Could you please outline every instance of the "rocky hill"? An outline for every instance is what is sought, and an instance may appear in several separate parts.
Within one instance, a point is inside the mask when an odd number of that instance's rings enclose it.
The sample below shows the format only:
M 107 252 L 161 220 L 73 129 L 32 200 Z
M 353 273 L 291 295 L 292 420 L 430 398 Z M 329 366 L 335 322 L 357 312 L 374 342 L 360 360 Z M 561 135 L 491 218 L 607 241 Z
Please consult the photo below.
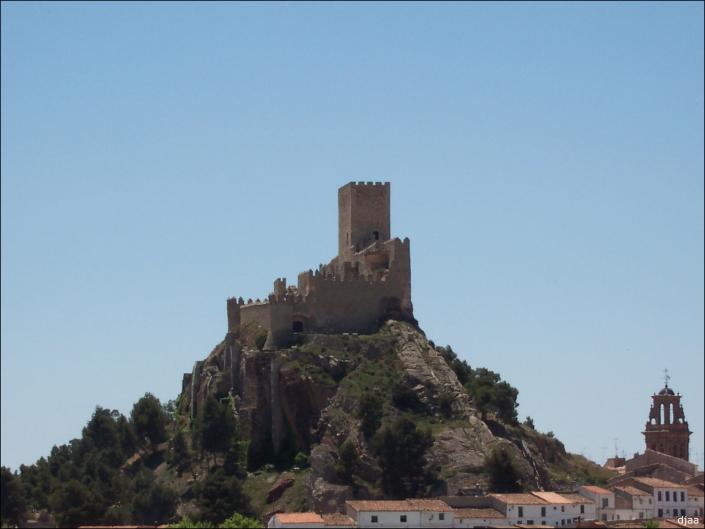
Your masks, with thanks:
M 603 481 L 609 477 L 601 468 L 579 456 L 568 454 L 560 441 L 524 425 L 505 423 L 490 414 L 482 420 L 472 400 L 439 349 L 419 329 L 408 323 L 388 320 L 374 335 L 300 334 L 290 348 L 263 351 L 263 329 L 244 328 L 239 335 L 230 334 L 184 378 L 178 411 L 185 427 L 203 411 L 207 398 L 230 399 L 247 449 L 248 472 L 244 487 L 259 515 L 280 510 L 309 508 L 326 513 L 342 510 L 346 499 L 386 497 L 381 483 L 382 473 L 369 436 L 361 428 L 360 402 L 366 394 L 378 397 L 382 427 L 402 416 L 410 418 L 417 427 L 431 433 L 432 443 L 426 454 L 427 466 L 435 478 L 426 492 L 433 495 L 454 495 L 471 494 L 489 490 L 486 460 L 498 448 L 506 451 L 519 475 L 522 487 L 529 490 L 564 488 L 577 483 Z M 354 447 L 355 474 L 352 480 L 340 479 L 340 455 L 343 444 Z M 292 464 L 298 453 L 307 455 L 310 469 Z M 291 466 L 288 472 L 277 472 Z

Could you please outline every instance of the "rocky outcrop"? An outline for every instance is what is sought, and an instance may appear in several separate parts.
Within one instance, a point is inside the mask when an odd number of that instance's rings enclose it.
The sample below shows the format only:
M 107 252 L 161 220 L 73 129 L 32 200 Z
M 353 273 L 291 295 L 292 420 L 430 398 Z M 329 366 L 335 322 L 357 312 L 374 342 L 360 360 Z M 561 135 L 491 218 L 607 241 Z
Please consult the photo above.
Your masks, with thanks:
M 206 398 L 232 395 L 242 431 L 250 446 L 250 464 L 255 467 L 284 452 L 291 456 L 299 451 L 309 454 L 310 472 L 307 485 L 309 506 L 320 512 L 337 512 L 343 509 L 344 501 L 353 497 L 353 489 L 339 480 L 336 471 L 338 449 L 346 439 L 353 442 L 359 458 L 356 474 L 366 483 L 375 484 L 381 471 L 360 430 L 356 415 L 361 395 L 373 391 L 390 402 L 390 387 L 401 382 L 413 390 L 424 405 L 423 419 L 436 424 L 433 445 L 426 456 L 430 465 L 439 469 L 442 493 L 450 495 L 475 493 L 487 489 L 487 477 L 484 462 L 495 447 L 503 447 L 511 454 L 527 488 L 538 489 L 550 487 L 549 465 L 561 464 L 566 455 L 561 443 L 541 435 L 522 436 L 522 427 L 506 427 L 497 423 L 491 428 L 479 418 L 469 397 L 442 355 L 417 327 L 405 322 L 387 321 L 375 335 L 302 334 L 297 345 L 272 351 L 260 351 L 248 340 L 241 341 L 231 332 L 203 361 L 197 362 L 192 372 L 184 375 L 181 410 L 196 417 Z M 270 503 L 277 500 L 292 482 L 283 474 L 269 491 Z M 355 491 L 357 497 L 376 497 L 361 484 Z M 451 402 L 451 417 L 441 411 L 441 401 Z M 385 413 L 399 413 L 388 404 Z
M 295 481 L 295 477 L 292 473 L 288 472 L 283 472 L 278 478 L 269 490 L 267 497 L 267 503 L 271 503 L 279 499 L 283 494 L 286 489 L 294 485 Z

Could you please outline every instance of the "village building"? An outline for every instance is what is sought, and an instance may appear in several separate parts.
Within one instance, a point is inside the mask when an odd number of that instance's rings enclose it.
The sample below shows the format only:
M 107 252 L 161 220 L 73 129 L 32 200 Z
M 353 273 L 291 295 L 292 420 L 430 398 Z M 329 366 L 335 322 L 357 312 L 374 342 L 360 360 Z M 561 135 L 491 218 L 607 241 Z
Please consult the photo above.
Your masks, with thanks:
M 705 516 L 705 509 L 704 500 L 705 494 L 702 488 L 691 485 L 687 487 L 687 504 L 686 511 L 688 515 L 701 517 Z
M 632 486 L 627 485 L 623 486 L 616 486 L 611 488 L 615 496 L 615 520 L 648 519 L 654 517 L 654 501 L 652 497 L 648 492 Z
M 455 523 L 453 527 L 462 528 L 489 527 L 497 527 L 506 526 L 507 520 L 504 514 L 493 508 L 467 507 L 469 508 L 462 508 L 454 509 L 454 517 Z
M 613 492 L 604 488 L 597 486 L 587 485 L 579 487 L 579 494 L 588 498 L 589 498 L 595 502 L 595 516 L 597 520 L 606 521 L 610 521 L 615 519 L 615 515 L 614 511 L 615 505 L 615 498 Z
M 688 488 L 687 486 L 655 478 L 647 477 L 637 477 L 635 478 L 629 478 L 626 483 L 651 494 L 654 501 L 654 516 L 661 518 L 665 518 L 681 516 L 686 514 L 688 503 Z
M 350 500 L 346 501 L 346 514 L 351 518 L 361 527 L 378 527 L 393 528 L 422 527 L 429 528 L 454 527 L 454 509 L 441 500 L 427 499 L 408 499 L 399 501 L 389 500 L 362 500 L 356 501 Z

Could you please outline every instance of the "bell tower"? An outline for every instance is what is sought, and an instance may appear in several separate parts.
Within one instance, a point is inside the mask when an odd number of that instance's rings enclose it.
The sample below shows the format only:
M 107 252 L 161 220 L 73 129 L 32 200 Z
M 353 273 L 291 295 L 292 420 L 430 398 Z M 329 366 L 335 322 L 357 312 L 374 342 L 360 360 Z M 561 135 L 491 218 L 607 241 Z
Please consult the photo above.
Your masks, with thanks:
M 668 370 L 664 370 L 664 388 L 657 394 L 652 395 L 652 403 L 649 415 L 649 420 L 646 424 L 644 434 L 647 448 L 689 461 L 689 438 L 691 434 L 686 420 L 681 402 L 681 395 L 674 392 L 668 385 L 670 378 Z

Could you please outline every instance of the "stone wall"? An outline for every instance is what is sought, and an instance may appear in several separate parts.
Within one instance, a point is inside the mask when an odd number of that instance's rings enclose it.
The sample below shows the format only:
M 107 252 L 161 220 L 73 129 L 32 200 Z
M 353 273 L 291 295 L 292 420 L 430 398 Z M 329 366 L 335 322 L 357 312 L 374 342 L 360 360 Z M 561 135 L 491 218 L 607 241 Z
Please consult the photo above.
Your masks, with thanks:
M 338 189 L 339 217 L 339 246 L 338 255 L 345 256 L 351 253 L 350 247 L 360 250 L 365 243 L 374 240 L 387 241 L 390 237 L 390 182 L 352 182 Z

